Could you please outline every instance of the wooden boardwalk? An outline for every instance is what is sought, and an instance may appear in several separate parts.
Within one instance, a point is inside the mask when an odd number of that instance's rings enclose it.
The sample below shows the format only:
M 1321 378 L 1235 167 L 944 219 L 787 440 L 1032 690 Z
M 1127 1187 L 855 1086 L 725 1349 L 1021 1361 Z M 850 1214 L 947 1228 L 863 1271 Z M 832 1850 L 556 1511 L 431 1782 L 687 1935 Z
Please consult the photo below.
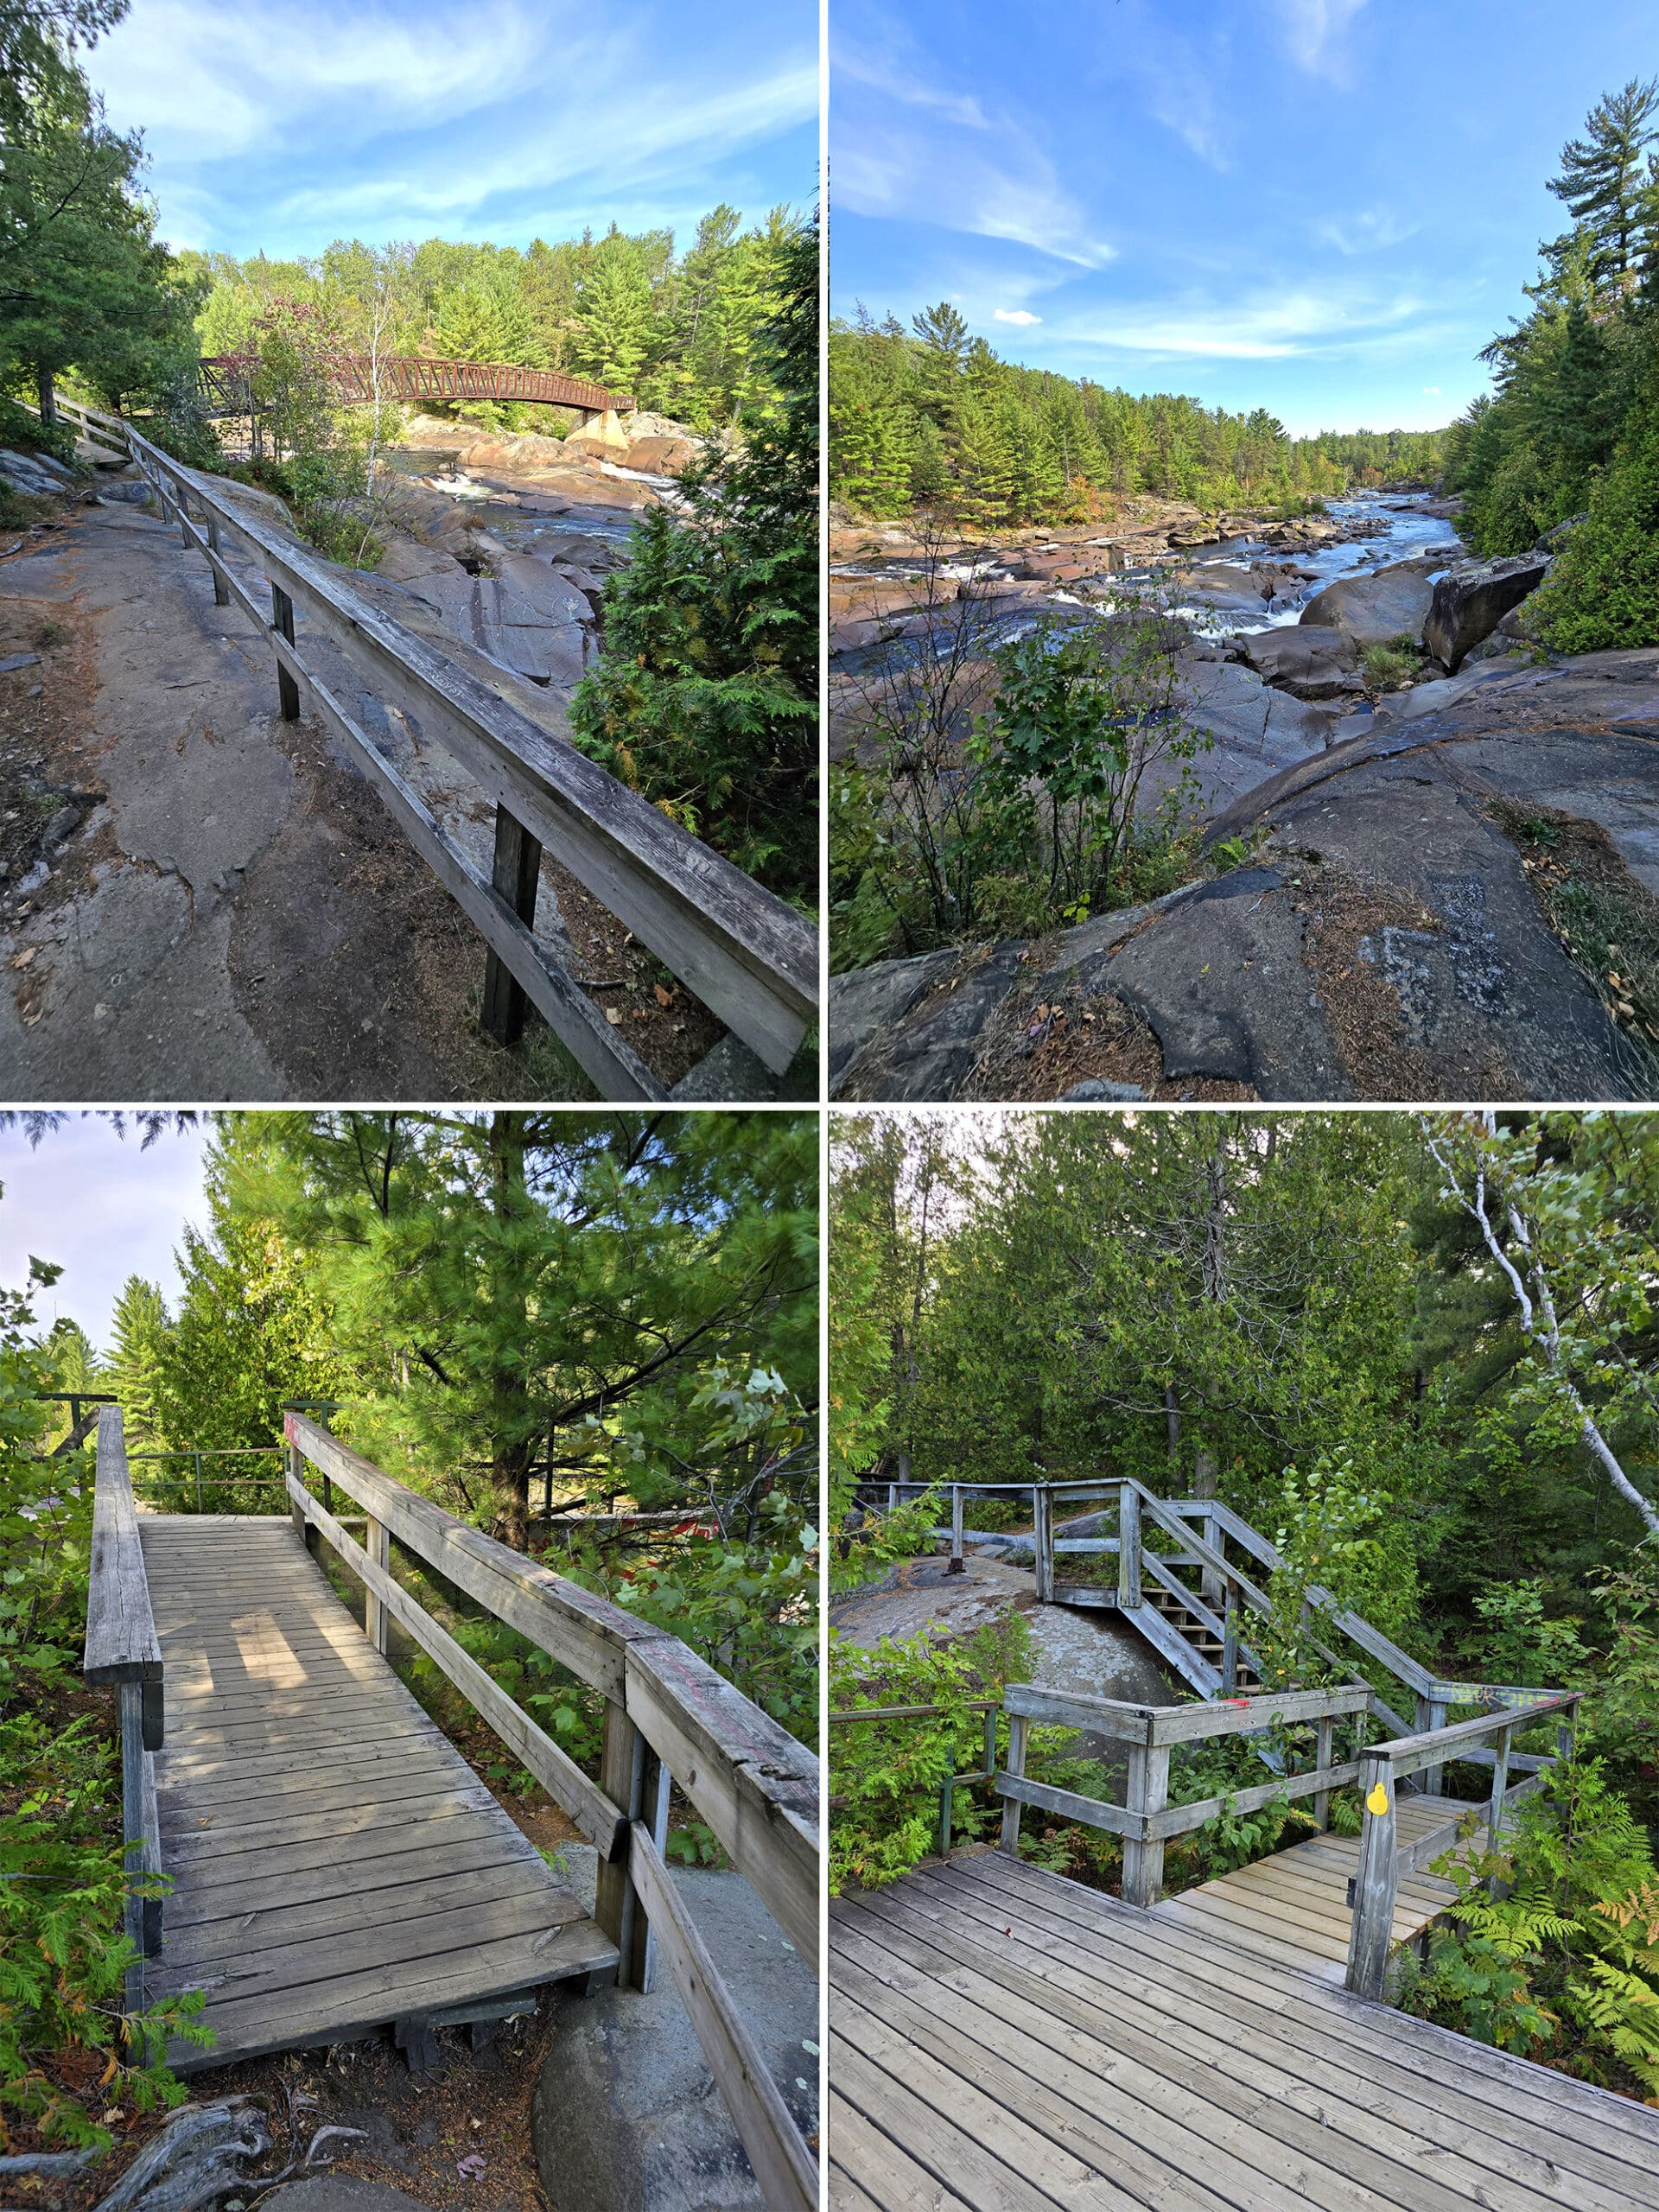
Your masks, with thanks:
M 1152 1910 L 1160 1916 L 1200 1935 L 1213 1935 L 1257 1955 L 1340 1985 L 1344 1980 L 1352 1923 L 1346 1891 L 1359 1866 L 1359 1838 L 1325 1833 L 1235 1872 L 1160 1901 Z M 1404 1876 L 1398 1884 L 1391 1932 L 1392 1944 L 1408 1941 L 1424 1930 L 1457 1896 L 1452 1883 L 1424 1871 Z M 1462 1814 L 1478 1810 L 1456 1800 L 1424 1795 L 1400 1798 L 1395 1812 L 1401 1846 L 1408 1846 Z M 1484 1821 L 1472 1831 L 1471 1844 L 1484 1840 Z
M 143 1515 L 143 1564 L 165 1668 L 165 1741 L 155 1761 L 163 1866 L 175 1885 L 166 1902 L 164 1954 L 148 1975 L 151 1995 L 202 1987 L 217 2041 L 211 2053 L 176 2047 L 171 2063 L 186 2071 L 270 2051 L 350 2038 L 390 2024 L 480 2016 L 541 1984 L 614 1970 L 620 1955 L 396 1676 L 325 1578 L 287 1517 Z
M 1104 2212 L 1143 2206 L 1166 2212 L 1279 2212 L 1281 2207 L 1501 2212 L 1659 2212 L 1659 2113 L 1348 1993 L 1332 1962 L 1317 1899 L 1342 1881 L 1340 1839 L 1324 1838 L 1283 1858 L 1323 1850 L 1330 1866 L 1268 1905 L 1258 1884 L 1243 1916 L 1224 1920 L 1212 1884 L 1144 1911 L 995 1852 L 963 1853 L 833 1907 L 829 2202 L 836 2212 Z M 1433 1897 L 1414 1899 L 1403 1917 L 1433 1909 Z

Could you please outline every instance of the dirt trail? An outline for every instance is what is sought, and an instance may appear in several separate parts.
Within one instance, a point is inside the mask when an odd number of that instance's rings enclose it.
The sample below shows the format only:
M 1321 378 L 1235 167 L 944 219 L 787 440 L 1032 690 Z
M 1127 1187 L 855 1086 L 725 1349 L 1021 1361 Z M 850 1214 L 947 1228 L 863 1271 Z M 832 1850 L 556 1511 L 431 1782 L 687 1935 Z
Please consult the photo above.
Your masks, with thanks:
M 475 1027 L 483 948 L 337 747 L 308 716 L 290 725 L 279 718 L 272 658 L 238 608 L 215 607 L 207 565 L 142 507 L 101 504 L 67 510 L 62 524 L 0 564 L 0 658 L 33 652 L 46 624 L 67 632 L 30 666 L 0 675 L 0 811 L 14 815 L 42 785 L 96 797 L 80 827 L 51 855 L 48 879 L 16 868 L 0 896 L 0 1089 L 16 1101 L 366 1099 L 549 1095 L 545 1065 L 530 1082 L 522 1054 L 497 1051 Z

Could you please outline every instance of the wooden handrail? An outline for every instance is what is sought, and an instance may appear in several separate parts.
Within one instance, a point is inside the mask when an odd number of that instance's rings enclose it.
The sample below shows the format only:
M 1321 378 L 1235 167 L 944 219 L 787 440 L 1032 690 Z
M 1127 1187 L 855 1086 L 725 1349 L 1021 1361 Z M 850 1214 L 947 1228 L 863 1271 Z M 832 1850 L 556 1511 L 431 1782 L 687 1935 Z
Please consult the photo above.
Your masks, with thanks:
M 1531 1780 L 1511 1791 L 1508 1782 L 1512 1739 L 1516 1733 L 1552 1713 L 1566 1716 L 1557 1732 L 1557 1756 L 1567 1756 L 1571 1744 L 1571 1723 L 1582 1694 L 1545 1691 L 1534 1694 L 1534 1703 L 1505 1707 L 1459 1724 L 1393 1739 L 1367 1749 L 1362 1758 L 1361 1788 L 1364 1804 L 1345 1986 L 1360 1995 L 1380 2000 L 1384 1995 L 1395 1897 L 1400 1878 L 1452 1846 L 1461 1815 L 1405 1850 L 1399 1844 L 1396 1822 L 1397 1784 L 1430 1764 L 1440 1766 L 1493 1735 L 1497 1738 L 1486 1820 L 1488 1849 L 1497 1847 L 1507 1804 L 1541 1786 L 1551 1762 L 1536 1762 Z
M 153 1614 L 124 1444 L 123 1411 L 112 1402 L 99 1408 L 94 1495 L 83 1672 L 87 1681 L 116 1688 L 122 1751 L 123 1831 L 126 1871 L 152 1884 L 162 1872 L 154 1755 L 164 1741 L 163 1661 Z M 129 2012 L 144 2009 L 146 1961 L 160 1955 L 164 1903 L 159 1893 L 141 1897 L 129 1891 L 124 1903 L 124 1930 L 136 1947 L 126 1976 L 125 2001 Z
M 302 1414 L 289 1412 L 283 1431 L 291 1447 L 354 1497 L 391 1537 L 619 1707 L 646 1740 L 815 1971 L 817 1962 L 818 1762 L 795 1738 L 671 1635 L 467 1524 L 378 1468 Z M 296 1511 L 314 1519 L 315 1503 L 296 1473 Z
M 666 1090 L 529 928 L 530 860 L 545 847 L 776 1073 L 786 1068 L 818 1010 L 818 950 L 807 921 L 561 738 L 553 736 L 439 648 L 360 598 L 321 558 L 295 546 L 119 418 L 65 399 L 64 411 L 122 441 L 184 537 L 210 564 L 221 604 L 232 598 L 267 637 L 276 659 L 285 715 L 296 716 L 302 684 L 424 860 L 485 938 L 493 958 L 545 1018 L 607 1098 L 663 1098 Z M 386 702 L 412 715 L 476 778 L 497 806 L 496 866 L 486 881 L 304 659 L 294 636 L 297 607 Z M 273 594 L 273 614 L 259 607 L 220 552 L 219 532 L 227 530 L 258 564 Z M 192 518 L 191 504 L 208 518 L 203 530 Z M 518 1033 L 505 1014 L 504 1041 Z

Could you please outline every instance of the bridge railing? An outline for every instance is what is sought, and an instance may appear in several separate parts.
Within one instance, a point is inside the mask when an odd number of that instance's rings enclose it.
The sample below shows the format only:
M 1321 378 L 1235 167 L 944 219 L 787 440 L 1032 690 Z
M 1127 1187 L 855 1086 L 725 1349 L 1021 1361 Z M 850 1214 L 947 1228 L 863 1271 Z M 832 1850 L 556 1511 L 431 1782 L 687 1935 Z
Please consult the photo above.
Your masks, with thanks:
M 163 1660 L 153 1617 L 118 1405 L 105 1403 L 98 1411 L 96 1465 L 83 1673 L 88 1681 L 116 1688 L 122 1749 L 123 1829 L 128 1872 L 152 1880 L 162 1873 L 154 1755 L 164 1742 Z M 125 2002 L 129 2012 L 144 2008 L 146 1961 L 161 1955 L 164 1903 L 159 1892 L 144 1897 L 129 1892 L 124 1910 L 124 1931 L 135 1943 L 137 1955 L 126 1978 Z
M 659 1948 L 770 2206 L 805 2212 L 818 2202 L 816 2165 L 695 1925 L 668 1877 L 664 1859 L 671 1783 L 679 1788 L 816 1974 L 818 1969 L 819 1763 L 799 1742 L 673 1637 L 471 1527 L 377 1468 L 302 1414 L 287 1413 L 287 1492 L 295 1523 L 313 1551 L 325 1540 L 365 1592 L 365 1631 L 384 1652 L 389 1619 L 397 1621 L 597 1847 L 599 1862 L 595 1919 L 620 1950 L 622 1984 L 648 1988 Z M 606 1724 L 596 1783 L 502 1691 L 390 1572 L 392 1541 L 604 1695 Z M 367 1522 L 359 1544 L 333 1509 L 335 1485 L 362 1506 Z M 320 1478 L 321 1496 L 304 1479 L 308 1465 Z
M 1431 1768 L 1439 1772 L 1447 1762 L 1484 1751 L 1492 1766 L 1492 1782 L 1484 1819 L 1488 1850 L 1499 1847 L 1506 1812 L 1541 1787 L 1554 1758 L 1528 1758 L 1529 1780 L 1510 1787 L 1510 1768 L 1521 1762 L 1511 1748 L 1516 1733 L 1557 1713 L 1556 1758 L 1569 1757 L 1580 1694 L 1544 1690 L 1525 1693 L 1504 1693 L 1517 1702 L 1459 1724 L 1399 1738 L 1369 1747 L 1362 1756 L 1360 1781 L 1364 1807 L 1358 1867 L 1349 1897 L 1353 1913 L 1346 1977 L 1349 1989 L 1379 2000 L 1384 1991 L 1399 1878 L 1430 1863 L 1454 1847 L 1473 1820 L 1462 1813 L 1405 1846 L 1396 1833 L 1396 1800 L 1400 1784 Z
M 976 1496 L 1029 1497 L 1032 1504 L 1036 1588 L 1038 1599 L 1116 1608 L 1135 1615 L 1149 1639 L 1176 1657 L 1205 1695 L 1232 1695 L 1241 1660 L 1261 1672 L 1261 1656 L 1249 1640 L 1249 1622 L 1270 1616 L 1273 1604 L 1265 1585 L 1283 1563 L 1276 1548 L 1220 1498 L 1161 1497 L 1130 1477 L 1039 1484 L 942 1484 L 912 1481 L 861 1484 L 858 1495 L 879 1511 L 929 1490 L 949 1491 L 952 1497 L 951 1566 L 960 1567 L 973 1534 L 963 1529 L 965 1502 Z M 1459 1708 L 1503 1709 L 1529 1702 L 1538 1694 L 1529 1687 L 1459 1681 L 1425 1666 L 1319 1584 L 1304 1588 L 1302 1629 L 1309 1649 L 1357 1686 L 1370 1682 L 1382 1716 L 1400 1736 L 1441 1729 Z M 1173 1649 L 1173 1634 L 1144 1601 L 1148 1583 L 1174 1593 L 1223 1648 L 1217 1665 Z M 1100 1501 L 1114 1511 L 1115 1534 L 1070 1538 L 1056 1535 L 1056 1505 L 1068 1500 L 1074 1505 Z M 1087 1582 L 1067 1578 L 1065 1568 L 1092 1555 L 1115 1563 L 1116 1573 Z M 1361 1659 L 1395 1681 L 1403 1694 L 1396 1706 L 1359 1668 Z M 1425 1771 L 1418 1786 L 1427 1795 L 1442 1794 L 1441 1768 L 1436 1764 Z M 1467 1755 L 1477 1764 L 1491 1765 L 1495 1753 L 1483 1743 Z M 1530 1772 L 1539 1762 L 1517 1752 L 1516 1768 Z M 1148 1541 L 1149 1529 L 1172 1540 L 1161 1548 Z
M 283 717 L 298 718 L 302 690 L 326 726 L 338 737 L 416 850 L 487 944 L 484 1026 L 502 1044 L 522 1034 L 526 1002 L 535 1007 L 607 1100 L 664 1100 L 668 1090 L 532 930 L 543 852 L 557 860 L 776 1074 L 785 1070 L 818 1011 L 817 936 L 804 918 L 565 741 L 550 735 L 439 648 L 361 600 L 327 563 L 289 543 L 120 419 L 67 398 L 59 410 L 85 431 L 128 452 L 156 493 L 162 514 L 210 564 L 217 604 L 235 602 L 271 643 Z M 493 874 L 485 878 L 302 655 L 295 611 L 327 638 L 368 687 L 454 756 L 495 804 Z M 271 594 L 267 613 L 222 556 L 226 533 L 259 566 Z
M 1125 1903 L 1148 1909 L 1161 1897 L 1166 1842 L 1201 1827 L 1226 1809 L 1244 1814 L 1278 1800 L 1312 1796 L 1318 1828 L 1327 1827 L 1330 1792 L 1359 1779 L 1358 1760 L 1332 1761 L 1333 1733 L 1337 1719 L 1373 1715 L 1377 1700 L 1363 1688 L 1292 1691 L 1225 1700 L 1151 1707 L 1022 1684 L 1007 1686 L 1003 1703 L 1009 1719 L 1008 1764 L 995 1784 L 1004 1801 L 1001 1849 L 1017 1859 L 1023 1808 L 1027 1805 L 1120 1835 L 1125 1844 L 1122 1892 Z M 1168 1803 L 1170 1752 L 1178 1745 L 1310 1723 L 1316 1728 L 1313 1766 L 1300 1773 L 1284 1772 L 1267 1783 L 1188 1803 Z M 1127 1755 L 1126 1802 L 1121 1806 L 1032 1780 L 1026 1773 L 1029 1731 L 1033 1721 L 1077 1729 L 1124 1745 Z

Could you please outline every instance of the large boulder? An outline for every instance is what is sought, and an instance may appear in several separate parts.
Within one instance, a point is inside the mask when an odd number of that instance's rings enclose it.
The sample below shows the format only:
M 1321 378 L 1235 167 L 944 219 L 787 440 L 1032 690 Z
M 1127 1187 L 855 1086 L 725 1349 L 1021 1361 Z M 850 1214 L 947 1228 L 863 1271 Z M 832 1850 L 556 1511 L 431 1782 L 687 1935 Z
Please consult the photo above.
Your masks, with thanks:
M 655 435 L 635 438 L 621 458 L 623 466 L 643 473 L 677 478 L 697 458 L 697 447 L 688 438 L 669 435 Z
M 1260 616 L 1274 586 L 1247 567 L 1218 563 L 1176 570 L 1169 582 L 1184 603 L 1203 607 L 1219 612 Z
M 1297 625 L 1241 634 L 1234 640 L 1248 663 L 1267 683 L 1312 701 L 1335 698 L 1363 689 L 1358 671 L 1359 652 L 1352 639 L 1340 628 Z
M 1420 639 L 1434 595 L 1431 579 L 1445 564 L 1433 556 L 1392 564 L 1370 573 L 1341 576 L 1311 600 L 1300 616 L 1302 626 L 1338 628 L 1361 649 L 1402 636 Z
M 1551 553 L 1535 549 L 1527 553 L 1495 560 L 1459 563 L 1446 572 L 1433 588 L 1432 603 L 1422 632 L 1427 652 L 1450 672 L 1455 672 L 1470 650 L 1490 635 L 1500 620 L 1541 583 L 1554 560 Z
M 531 2125 L 543 2184 L 553 2212 L 763 2212 L 766 2202 L 670 1977 L 659 1959 L 657 1986 L 649 1996 L 614 1988 L 588 1998 L 561 1997 L 556 2031 L 532 2099 Z M 696 1923 L 777 2088 L 804 2135 L 817 2127 L 817 1981 L 741 1878 L 734 1873 L 674 1869 L 669 1878 Z
M 535 434 L 503 434 L 476 438 L 459 450 L 457 457 L 464 467 L 520 474 L 550 466 L 569 464 L 577 459 L 578 449 L 573 449 L 572 442 Z
M 34 496 L 52 496 L 73 487 L 77 480 L 73 472 L 48 455 L 36 453 L 27 454 L 0 448 L 0 476 L 17 490 Z

